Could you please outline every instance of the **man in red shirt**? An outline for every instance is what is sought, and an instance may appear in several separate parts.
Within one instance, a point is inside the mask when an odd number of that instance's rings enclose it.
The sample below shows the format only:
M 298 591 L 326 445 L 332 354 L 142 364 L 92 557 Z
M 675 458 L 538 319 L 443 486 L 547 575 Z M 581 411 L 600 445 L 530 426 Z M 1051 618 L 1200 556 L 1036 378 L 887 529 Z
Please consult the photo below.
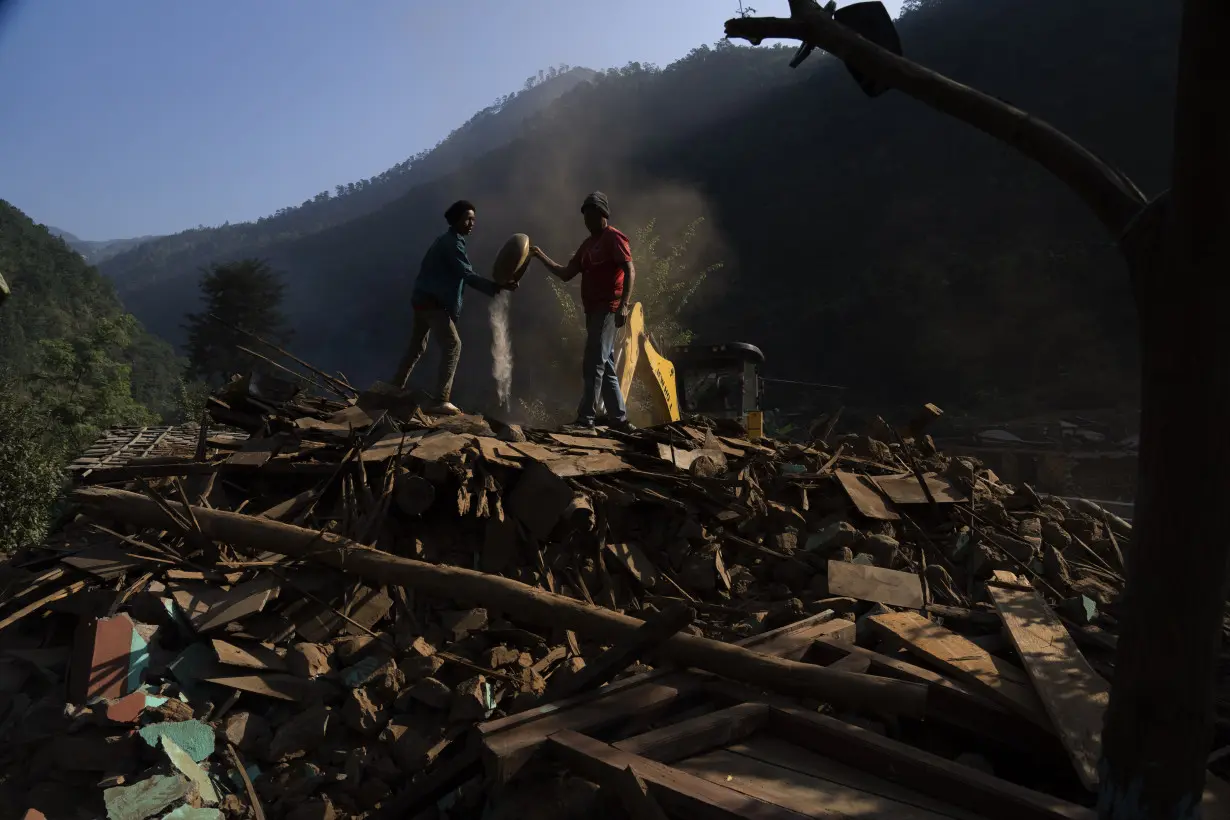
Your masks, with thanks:
M 606 409 L 608 426 L 616 429 L 631 430 L 615 367 L 614 344 L 617 330 L 626 323 L 635 280 L 635 271 L 628 237 L 609 224 L 610 212 L 608 198 L 599 190 L 585 198 L 581 211 L 589 234 L 566 266 L 552 261 L 538 246 L 531 248 L 531 254 L 562 280 L 567 282 L 580 274 L 582 278 L 582 300 L 586 318 L 587 335 L 583 361 L 583 393 L 577 416 L 576 426 L 592 428 L 596 422 L 596 402 L 600 394 Z

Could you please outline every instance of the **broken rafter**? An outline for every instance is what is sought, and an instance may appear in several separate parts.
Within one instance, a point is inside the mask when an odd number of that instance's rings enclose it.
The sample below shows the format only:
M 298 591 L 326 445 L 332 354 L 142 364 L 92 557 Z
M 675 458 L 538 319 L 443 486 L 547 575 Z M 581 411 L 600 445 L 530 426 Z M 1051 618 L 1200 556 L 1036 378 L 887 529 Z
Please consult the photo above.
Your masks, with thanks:
M 574 630 L 597 640 L 620 641 L 634 632 L 642 621 L 500 577 L 455 567 L 434 565 L 386 554 L 330 533 L 306 530 L 281 523 L 199 507 L 193 511 L 207 537 L 239 546 L 255 547 L 313 561 L 383 583 L 394 583 L 451 599 L 479 601 L 532 622 Z M 926 688 L 913 684 L 828 670 L 821 667 L 764 656 L 739 647 L 688 634 L 675 635 L 662 647 L 676 662 L 777 691 L 807 695 L 850 708 L 869 708 L 887 714 L 920 716 L 925 712 Z M 154 501 L 132 492 L 102 488 L 85 488 L 73 493 L 73 499 L 88 508 L 129 523 L 159 525 L 166 515 Z

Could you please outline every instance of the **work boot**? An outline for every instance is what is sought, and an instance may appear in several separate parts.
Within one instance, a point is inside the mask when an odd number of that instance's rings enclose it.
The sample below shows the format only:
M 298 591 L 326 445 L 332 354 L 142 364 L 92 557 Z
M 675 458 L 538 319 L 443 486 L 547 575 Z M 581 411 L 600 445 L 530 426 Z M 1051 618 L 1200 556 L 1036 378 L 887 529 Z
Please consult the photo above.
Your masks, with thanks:
M 595 422 L 591 420 L 586 420 L 578 419 L 571 424 L 567 426 L 571 428 L 585 430 L 594 430 L 596 426 Z
M 430 415 L 435 415 L 452 416 L 461 415 L 462 411 L 455 405 L 448 401 L 443 401 L 428 408 L 426 412 Z
M 622 419 L 624 420 L 610 422 L 608 425 L 609 429 L 624 433 L 631 433 L 636 431 L 637 429 L 628 419 Z

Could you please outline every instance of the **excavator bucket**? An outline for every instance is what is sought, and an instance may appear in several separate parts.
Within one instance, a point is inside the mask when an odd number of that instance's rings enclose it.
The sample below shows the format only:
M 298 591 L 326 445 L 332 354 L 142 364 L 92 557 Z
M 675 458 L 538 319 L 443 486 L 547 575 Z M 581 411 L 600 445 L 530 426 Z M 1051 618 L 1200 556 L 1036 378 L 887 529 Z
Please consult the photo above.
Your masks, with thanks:
M 649 423 L 655 425 L 677 421 L 681 419 L 674 364 L 656 350 L 646 330 L 643 305 L 639 302 L 634 304 L 624 329 L 623 340 L 619 353 L 618 370 L 621 391 L 626 402 L 631 395 L 636 382 L 641 383 L 650 407 Z

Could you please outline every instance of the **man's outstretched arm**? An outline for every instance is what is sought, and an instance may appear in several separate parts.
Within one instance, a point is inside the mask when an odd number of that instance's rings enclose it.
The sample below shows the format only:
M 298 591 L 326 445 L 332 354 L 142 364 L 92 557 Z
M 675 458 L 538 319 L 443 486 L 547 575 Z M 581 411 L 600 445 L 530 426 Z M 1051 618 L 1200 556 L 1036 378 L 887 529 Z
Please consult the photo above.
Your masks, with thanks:
M 449 263 L 455 274 L 459 276 L 467 286 L 471 287 L 489 296 L 493 296 L 502 289 L 515 289 L 515 286 L 505 287 L 494 281 L 483 277 L 474 272 L 464 247 L 461 242 L 457 242 L 452 248 L 448 255 Z
M 580 273 L 580 262 L 576 255 L 565 265 L 559 264 L 546 255 L 541 248 L 535 246 L 529 250 L 532 256 L 539 259 L 550 271 L 563 281 L 569 281 Z

